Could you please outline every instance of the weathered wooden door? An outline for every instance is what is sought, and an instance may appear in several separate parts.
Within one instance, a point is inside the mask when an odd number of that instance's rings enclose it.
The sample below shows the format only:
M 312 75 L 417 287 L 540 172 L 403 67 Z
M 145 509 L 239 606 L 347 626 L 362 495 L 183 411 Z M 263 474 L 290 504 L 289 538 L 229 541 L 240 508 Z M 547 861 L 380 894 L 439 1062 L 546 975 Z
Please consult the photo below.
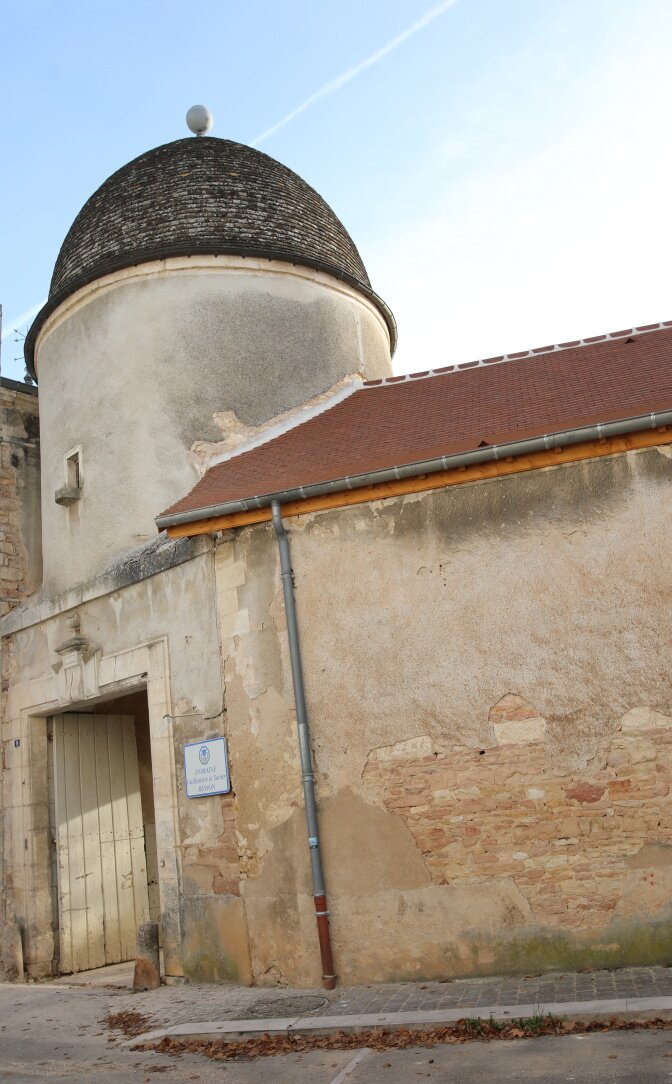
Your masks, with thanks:
M 60 972 L 77 972 L 135 958 L 137 924 L 149 920 L 145 846 L 134 723 L 132 716 L 72 713 L 54 716 L 55 810 L 58 865 Z

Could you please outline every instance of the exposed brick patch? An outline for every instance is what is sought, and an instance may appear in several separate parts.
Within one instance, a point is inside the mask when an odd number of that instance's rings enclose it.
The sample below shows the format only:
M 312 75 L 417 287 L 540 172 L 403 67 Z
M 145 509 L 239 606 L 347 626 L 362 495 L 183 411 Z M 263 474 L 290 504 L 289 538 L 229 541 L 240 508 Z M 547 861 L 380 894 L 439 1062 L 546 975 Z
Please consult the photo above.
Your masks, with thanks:
M 493 722 L 518 721 L 536 718 L 540 715 L 534 707 L 517 694 L 509 693 L 502 697 L 489 712 L 489 720 Z
M 502 697 L 489 712 L 489 721 L 492 725 L 496 741 L 498 745 L 526 743 L 543 740 L 545 735 L 545 720 L 534 707 L 518 694 L 509 693 Z
M 565 788 L 565 793 L 568 799 L 588 804 L 598 802 L 602 797 L 604 793 L 604 787 L 597 786 L 590 783 L 583 782 L 571 787 Z M 609 793 L 613 795 L 611 788 Z
M 520 744 L 505 744 L 483 751 L 456 745 L 430 755 L 370 756 L 364 771 L 364 784 L 379 795 L 387 809 L 402 817 L 416 840 L 434 884 L 487 884 L 511 878 L 530 904 L 534 924 L 577 930 L 604 927 L 615 916 L 631 874 L 632 858 L 647 844 L 672 844 L 672 727 L 659 725 L 643 733 L 618 732 L 600 741 L 594 763 L 606 765 L 604 769 L 568 775 L 556 771 L 542 741 Z M 655 872 L 635 889 L 642 912 L 662 906 L 666 898 Z

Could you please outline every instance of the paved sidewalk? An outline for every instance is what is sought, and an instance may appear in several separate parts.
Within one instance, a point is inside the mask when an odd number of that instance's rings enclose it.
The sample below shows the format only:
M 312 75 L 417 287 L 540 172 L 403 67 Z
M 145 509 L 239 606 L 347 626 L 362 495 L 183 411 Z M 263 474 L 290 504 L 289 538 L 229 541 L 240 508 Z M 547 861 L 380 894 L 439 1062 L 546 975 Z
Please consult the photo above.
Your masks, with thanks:
M 467 1015 L 478 1015 L 479 1008 L 496 1005 L 510 1006 L 603 1000 L 672 997 L 672 968 L 653 967 L 587 972 L 455 980 L 451 981 L 389 984 L 338 988 L 334 991 L 208 985 L 194 984 L 163 988 L 150 993 L 130 994 L 124 1007 L 156 1016 L 162 1025 L 200 1020 L 255 1018 L 259 1019 L 292 1016 L 335 1016 L 461 1009 Z
M 483 1006 L 500 1005 L 514 1006 L 528 1004 L 594 1001 L 592 1000 L 672 996 L 672 968 L 653 967 L 624 969 L 620 970 L 455 980 L 451 982 L 412 983 L 351 988 L 338 991 L 328 1010 L 330 1015 L 357 1013 L 451 1009 L 473 1010 Z
M 109 990 L 114 993 L 112 1012 L 139 1012 L 148 1019 L 148 1030 L 174 1031 L 188 1024 L 198 1032 L 198 1024 L 207 1023 L 209 1032 L 290 1030 L 372 1025 L 374 1017 L 386 1026 L 403 1025 L 454 1020 L 462 1016 L 497 1016 L 503 1018 L 549 1011 L 556 1015 L 585 1016 L 587 1012 L 624 1015 L 668 1015 L 672 1009 L 672 968 L 651 967 L 575 973 L 571 972 L 444 981 L 341 987 L 334 991 L 191 984 L 164 986 L 153 992 L 133 994 L 128 987 L 133 971 L 110 972 Z M 71 984 L 104 986 L 104 971 L 85 976 L 72 976 Z M 69 984 L 66 976 L 60 983 Z

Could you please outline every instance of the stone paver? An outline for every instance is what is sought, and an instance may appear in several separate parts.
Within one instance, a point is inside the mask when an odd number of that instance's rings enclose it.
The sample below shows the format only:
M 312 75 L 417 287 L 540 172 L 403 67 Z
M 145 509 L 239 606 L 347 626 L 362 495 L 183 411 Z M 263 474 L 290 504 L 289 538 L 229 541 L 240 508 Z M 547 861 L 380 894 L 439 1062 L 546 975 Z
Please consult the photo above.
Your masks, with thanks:
M 576 973 L 570 972 L 530 976 L 463 979 L 446 982 L 403 983 L 339 988 L 333 992 L 276 988 L 255 988 L 190 984 L 137 994 L 120 991 L 114 1008 L 136 1010 L 152 1017 L 156 1027 L 199 1021 L 255 1019 L 286 1017 L 326 1017 L 461 1009 L 468 1015 L 478 1015 L 478 1009 L 496 1005 L 512 1006 L 547 1005 L 551 1003 L 596 1001 L 610 999 L 672 997 L 672 968 L 649 967 Z

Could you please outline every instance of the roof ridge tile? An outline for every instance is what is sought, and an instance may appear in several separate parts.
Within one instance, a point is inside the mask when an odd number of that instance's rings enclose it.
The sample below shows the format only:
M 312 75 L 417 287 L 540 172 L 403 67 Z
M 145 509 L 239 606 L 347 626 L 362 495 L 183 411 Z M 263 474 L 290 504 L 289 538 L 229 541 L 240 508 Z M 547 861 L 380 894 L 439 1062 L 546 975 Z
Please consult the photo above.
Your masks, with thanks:
M 629 336 L 638 336 L 672 327 L 672 320 L 614 331 L 599 335 L 509 353 L 493 357 L 477 359 L 466 362 L 460 362 L 432 369 L 373 380 L 363 381 L 363 387 L 367 388 L 413 380 L 426 379 L 439 375 L 510 362 L 538 356 L 548 353 L 559 353 L 563 351 L 615 340 Z

